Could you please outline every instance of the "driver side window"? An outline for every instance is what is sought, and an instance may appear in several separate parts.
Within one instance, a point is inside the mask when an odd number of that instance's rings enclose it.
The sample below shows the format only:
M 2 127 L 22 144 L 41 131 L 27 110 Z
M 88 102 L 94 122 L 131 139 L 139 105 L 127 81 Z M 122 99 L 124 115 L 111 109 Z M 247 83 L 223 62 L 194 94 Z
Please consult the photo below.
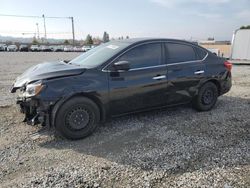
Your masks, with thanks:
M 130 69 L 142 68 L 145 67 L 156 66 L 161 64 L 161 43 L 151 43 L 149 44 L 144 44 L 137 47 L 133 48 L 121 56 L 116 62 L 121 61 L 128 61 L 130 64 Z

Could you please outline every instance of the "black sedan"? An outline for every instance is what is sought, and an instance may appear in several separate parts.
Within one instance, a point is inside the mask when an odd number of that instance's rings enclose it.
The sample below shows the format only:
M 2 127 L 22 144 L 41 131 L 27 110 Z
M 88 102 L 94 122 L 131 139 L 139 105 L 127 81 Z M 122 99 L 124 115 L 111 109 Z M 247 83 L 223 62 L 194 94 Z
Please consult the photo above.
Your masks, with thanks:
M 232 64 L 197 45 L 189 42 L 179 40 L 167 39 L 128 39 L 130 40 L 114 41 L 99 46 L 83 54 L 67 63 L 63 61 L 59 62 L 43 63 L 30 68 L 17 78 L 11 90 L 12 93 L 19 89 L 20 94 L 16 101 L 20 106 L 23 113 L 25 113 L 25 121 L 33 125 L 39 123 L 45 126 L 52 126 L 63 136 L 70 139 L 79 139 L 90 135 L 96 128 L 99 123 L 105 121 L 106 118 L 136 112 L 168 106 L 178 105 L 188 103 L 192 103 L 194 108 L 200 111 L 207 111 L 213 108 L 219 96 L 229 91 L 231 87 L 231 72 Z
M 25 44 L 19 46 L 19 51 L 24 52 L 28 52 L 29 50 L 28 45 L 23 45 Z

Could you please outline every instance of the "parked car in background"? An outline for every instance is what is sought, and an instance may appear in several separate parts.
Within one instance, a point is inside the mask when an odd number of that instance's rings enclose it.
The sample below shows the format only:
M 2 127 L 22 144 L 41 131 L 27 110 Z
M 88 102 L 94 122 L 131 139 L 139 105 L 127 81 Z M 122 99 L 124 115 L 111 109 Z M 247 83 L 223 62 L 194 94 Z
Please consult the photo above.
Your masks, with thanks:
M 28 45 L 23 44 L 19 46 L 19 51 L 24 52 L 28 52 L 29 50 Z
M 82 49 L 83 52 L 86 52 L 90 50 L 91 48 L 92 50 L 92 46 L 83 46 Z
M 66 63 L 61 61 L 57 62 L 40 64 L 32 67 L 18 77 L 12 87 L 11 92 L 13 93 L 20 89 L 20 96 L 16 99 L 21 108 L 21 112 L 25 113 L 25 120 L 31 124 L 41 123 L 43 125 L 54 126 L 57 132 L 69 139 L 78 139 L 83 138 L 91 134 L 96 128 L 100 121 L 104 122 L 106 118 L 141 111 L 169 106 L 191 103 L 196 110 L 201 111 L 207 111 L 213 108 L 219 96 L 227 93 L 230 89 L 232 84 L 231 77 L 231 72 L 232 64 L 201 47 L 186 41 L 170 39 L 128 39 L 130 40 L 114 41 L 103 44 L 87 52 Z
M 0 44 L 0 51 L 7 51 L 7 45 L 5 44 Z
M 73 49 L 74 52 L 84 52 L 82 48 L 83 47 L 77 46 L 76 45 Z
M 74 50 L 73 46 L 69 45 L 68 46 L 64 46 L 64 52 L 73 52 Z
M 54 50 L 54 47 L 55 46 L 51 45 L 49 47 L 53 53 Z
M 53 46 L 53 51 L 56 52 L 63 52 L 64 50 L 64 46 L 60 45 L 56 45 L 58 46 Z
M 12 52 L 16 52 L 18 48 L 17 47 L 16 45 L 10 45 L 7 47 L 7 51 Z
M 41 45 L 39 48 L 39 51 L 46 52 L 51 52 L 52 51 L 50 47 L 50 46 L 45 45 Z
M 37 45 L 31 45 L 30 47 L 30 51 L 35 52 L 39 51 L 39 46 Z

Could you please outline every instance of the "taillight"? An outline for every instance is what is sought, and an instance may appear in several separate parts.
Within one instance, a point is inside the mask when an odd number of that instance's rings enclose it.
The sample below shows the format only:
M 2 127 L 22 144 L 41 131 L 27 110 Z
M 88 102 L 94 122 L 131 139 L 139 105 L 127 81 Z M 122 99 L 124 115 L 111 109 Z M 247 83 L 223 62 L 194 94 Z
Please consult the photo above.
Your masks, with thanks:
M 231 63 L 227 61 L 226 62 L 225 60 L 224 65 L 228 71 L 231 71 L 232 69 L 232 63 Z

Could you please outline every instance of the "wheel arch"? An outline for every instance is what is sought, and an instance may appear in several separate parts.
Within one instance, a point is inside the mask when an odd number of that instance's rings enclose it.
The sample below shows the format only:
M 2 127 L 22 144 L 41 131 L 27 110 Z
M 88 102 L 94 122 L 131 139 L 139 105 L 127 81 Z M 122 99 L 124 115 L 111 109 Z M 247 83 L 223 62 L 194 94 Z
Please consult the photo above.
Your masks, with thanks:
M 99 109 L 100 113 L 100 118 L 101 122 L 104 122 L 106 119 L 106 111 L 103 104 L 102 103 L 98 98 L 88 93 L 77 93 L 63 98 L 56 102 L 56 103 L 53 107 L 51 111 L 51 125 L 53 126 L 55 125 L 55 121 L 57 113 L 61 106 L 66 102 L 72 99 L 72 98 L 79 97 L 83 97 L 87 98 L 95 103 Z
M 215 84 L 218 90 L 218 93 L 220 96 L 221 92 L 221 85 L 219 81 L 217 79 L 213 78 L 211 79 L 209 79 L 201 83 L 197 91 L 197 95 L 198 94 L 198 90 L 205 84 L 209 82 L 211 82 Z

